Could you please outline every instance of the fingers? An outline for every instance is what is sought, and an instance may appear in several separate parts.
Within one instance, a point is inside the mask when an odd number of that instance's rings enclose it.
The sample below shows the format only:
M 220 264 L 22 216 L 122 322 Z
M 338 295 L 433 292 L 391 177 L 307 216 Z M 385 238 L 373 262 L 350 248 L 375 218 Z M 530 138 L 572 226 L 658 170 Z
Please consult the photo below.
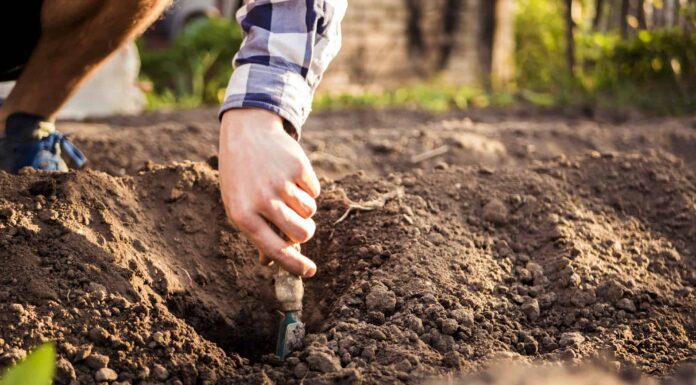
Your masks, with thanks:
M 281 197 L 286 204 L 299 215 L 303 218 L 308 219 L 312 217 L 316 213 L 317 209 L 316 201 L 309 194 L 293 183 L 286 183 L 285 187 L 281 192 Z
M 294 274 L 305 277 L 312 277 L 316 272 L 316 265 L 308 258 L 292 247 L 292 243 L 284 240 L 280 237 L 262 217 L 255 215 L 237 223 L 241 230 L 246 233 L 250 240 L 259 250 L 261 263 L 268 264 L 269 260 L 279 263 L 284 269 Z
M 320 184 L 318 179 L 308 159 L 306 158 L 301 162 L 301 166 L 294 181 L 298 186 L 313 198 L 315 199 L 319 196 L 320 192 Z
M 303 243 L 309 240 L 314 234 L 316 227 L 314 221 L 310 218 L 304 218 L 280 200 L 273 200 L 263 205 L 261 215 L 270 221 L 284 234 L 292 241 L 298 243 Z

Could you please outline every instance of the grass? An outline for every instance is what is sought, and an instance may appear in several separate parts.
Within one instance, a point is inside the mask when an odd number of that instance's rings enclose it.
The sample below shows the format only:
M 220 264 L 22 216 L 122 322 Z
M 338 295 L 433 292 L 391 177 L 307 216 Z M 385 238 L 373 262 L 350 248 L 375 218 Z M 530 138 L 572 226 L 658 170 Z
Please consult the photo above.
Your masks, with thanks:
M 688 92 L 660 85 L 650 88 L 626 84 L 601 90 L 589 90 L 579 84 L 564 85 L 553 91 L 536 91 L 525 89 L 507 92 L 492 92 L 479 87 L 459 86 L 430 82 L 409 85 L 389 90 L 346 93 L 318 93 L 313 102 L 313 110 L 336 110 L 358 108 L 392 108 L 397 107 L 419 109 L 435 112 L 441 112 L 471 108 L 533 106 L 546 108 L 576 106 L 592 106 L 610 109 L 635 109 L 659 116 L 680 115 L 696 112 L 696 92 Z M 203 105 L 200 98 L 185 96 L 176 96 L 171 90 L 160 94 L 150 92 L 146 93 L 149 110 L 193 108 Z M 219 91 L 220 103 L 224 95 L 224 88 Z
M 473 87 L 431 84 L 417 84 L 379 92 L 369 91 L 358 93 L 326 94 L 318 94 L 314 101 L 314 110 L 365 107 L 382 108 L 389 107 L 406 107 L 417 108 L 436 112 L 473 107 L 504 106 L 509 106 L 516 103 L 516 97 L 511 93 L 498 93 L 488 92 L 482 89 Z
M 429 84 L 421 84 L 377 92 L 330 94 L 318 94 L 314 101 L 314 110 L 341 109 L 363 107 L 377 108 L 394 107 L 416 108 L 436 112 L 473 108 L 523 106 L 528 105 L 547 108 L 557 107 L 590 106 L 611 109 L 634 109 L 658 116 L 681 115 L 696 112 L 696 92 L 685 92 L 662 86 L 649 88 L 626 84 L 616 88 L 589 91 L 580 86 L 574 85 L 565 86 L 553 92 L 523 89 L 509 92 L 492 92 L 476 87 Z

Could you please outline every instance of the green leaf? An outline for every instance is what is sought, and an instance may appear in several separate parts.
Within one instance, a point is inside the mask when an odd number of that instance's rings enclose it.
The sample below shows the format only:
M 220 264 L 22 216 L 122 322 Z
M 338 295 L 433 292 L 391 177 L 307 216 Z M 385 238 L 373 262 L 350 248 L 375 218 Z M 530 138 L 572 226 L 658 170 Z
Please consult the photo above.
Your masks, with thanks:
M 33 351 L 28 357 L 8 370 L 0 382 L 0 385 L 50 385 L 54 376 L 56 356 L 55 347 L 53 343 L 46 343 Z

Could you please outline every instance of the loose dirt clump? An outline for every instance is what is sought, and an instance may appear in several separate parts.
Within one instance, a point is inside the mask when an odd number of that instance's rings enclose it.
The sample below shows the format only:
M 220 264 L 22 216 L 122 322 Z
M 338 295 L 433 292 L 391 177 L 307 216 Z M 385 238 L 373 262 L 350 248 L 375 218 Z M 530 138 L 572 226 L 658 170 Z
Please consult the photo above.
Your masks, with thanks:
M 477 166 L 418 169 L 377 178 L 356 173 L 336 181 L 324 180 L 317 217 L 318 233 L 303 249 L 320 267 L 316 277 L 306 281 L 305 314 L 308 330 L 305 348 L 281 363 L 272 354 L 278 319 L 269 268 L 257 266 L 253 249 L 226 220 L 219 196 L 216 171 L 205 163 L 178 163 L 167 166 L 150 166 L 131 176 L 115 177 L 94 170 L 56 174 L 26 172 L 18 176 L 0 173 L 0 358 L 2 366 L 15 362 L 42 341 L 58 341 L 58 384 L 129 383 L 205 384 L 246 383 L 318 384 L 411 383 L 483 369 L 500 358 L 525 363 L 577 363 L 587 360 L 601 361 L 626 378 L 687 372 L 696 354 L 696 178 L 685 162 L 669 154 L 627 155 L 607 153 L 538 163 L 515 169 L 490 169 Z M 339 221 L 350 206 L 372 206 L 370 210 L 355 209 Z

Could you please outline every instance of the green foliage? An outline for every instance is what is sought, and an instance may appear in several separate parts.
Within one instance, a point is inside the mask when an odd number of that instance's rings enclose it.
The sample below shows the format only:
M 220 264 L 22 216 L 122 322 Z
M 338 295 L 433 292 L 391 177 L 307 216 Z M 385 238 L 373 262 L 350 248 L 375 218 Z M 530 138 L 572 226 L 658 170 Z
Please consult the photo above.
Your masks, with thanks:
M 232 60 L 241 43 L 242 37 L 239 27 L 231 19 L 213 18 L 194 22 L 181 33 L 168 49 L 152 51 L 144 49 L 142 42 L 139 43 L 142 64 L 140 77 L 153 83 L 154 89 L 147 95 L 150 108 L 155 108 L 174 104 L 187 107 L 192 107 L 205 103 L 219 103 L 232 71 Z
M 7 371 L 0 381 L 0 385 L 50 385 L 54 376 L 56 357 L 55 347 L 53 343 L 46 343 L 33 351 L 28 357 L 11 368 Z
M 576 20 L 575 43 L 576 66 L 572 74 L 567 68 L 565 32 L 564 5 L 562 0 L 517 0 L 516 29 L 516 49 L 517 81 L 522 99 L 535 102 L 548 102 L 548 96 L 553 95 L 551 104 L 600 104 L 610 107 L 636 107 L 658 113 L 671 114 L 693 111 L 696 101 L 696 34 L 688 35 L 677 29 L 645 30 L 638 31 L 633 38 L 621 39 L 617 27 L 603 34 L 592 30 L 593 1 L 577 1 L 583 10 L 580 20 Z
M 436 111 L 493 105 L 503 106 L 522 101 L 543 106 L 578 104 L 599 104 L 619 107 L 634 106 L 654 112 L 671 114 L 692 111 L 696 106 L 696 34 L 687 35 L 677 30 L 641 30 L 629 39 L 622 39 L 616 26 L 603 33 L 593 31 L 594 0 L 574 0 L 581 12 L 576 15 L 575 44 L 576 66 L 572 74 L 567 68 L 566 49 L 565 0 L 517 0 L 515 22 L 517 94 L 493 93 L 477 88 L 456 86 L 437 81 L 426 84 L 404 86 L 394 90 L 356 94 L 318 95 L 314 101 L 315 108 L 408 106 Z M 168 107 L 195 107 L 205 103 L 220 104 L 232 69 L 231 62 L 241 42 L 241 31 L 233 21 L 225 19 L 211 19 L 193 23 L 166 50 L 152 51 L 141 48 L 143 79 L 151 81 L 154 87 L 147 95 L 148 106 L 153 109 Z M 681 9 L 686 18 L 696 17 L 696 7 Z
M 427 84 L 418 84 L 380 92 L 367 92 L 356 94 L 341 94 L 335 95 L 321 94 L 316 97 L 313 105 L 315 109 L 329 109 L 363 107 L 383 108 L 396 106 L 418 108 L 436 112 L 454 109 L 464 109 L 470 107 L 504 106 L 514 103 L 514 96 L 506 93 L 490 93 L 478 88 L 455 86 L 435 82 Z
M 591 34 L 578 39 L 578 51 L 582 66 L 577 76 L 582 85 L 584 91 L 593 95 L 603 104 L 620 105 L 631 105 L 650 111 L 667 114 L 676 114 L 691 111 L 696 107 L 696 34 L 688 35 L 676 30 L 643 31 L 638 32 L 637 37 L 627 40 L 622 40 L 616 35 Z
M 688 36 L 679 31 L 643 31 L 639 32 L 638 37 L 634 39 L 617 43 L 613 51 L 608 51 L 606 55 L 600 59 L 614 64 L 615 74 L 612 78 L 602 79 L 609 83 L 613 81 L 620 82 L 630 82 L 640 84 L 677 81 L 681 79 L 686 80 L 694 80 L 696 65 L 696 34 Z
M 518 0 L 515 20 L 516 46 L 515 58 L 517 69 L 517 83 L 521 88 L 535 91 L 546 90 L 557 90 L 568 81 L 565 59 L 565 52 L 566 46 L 564 38 L 565 26 L 563 16 L 563 2 L 559 0 Z

